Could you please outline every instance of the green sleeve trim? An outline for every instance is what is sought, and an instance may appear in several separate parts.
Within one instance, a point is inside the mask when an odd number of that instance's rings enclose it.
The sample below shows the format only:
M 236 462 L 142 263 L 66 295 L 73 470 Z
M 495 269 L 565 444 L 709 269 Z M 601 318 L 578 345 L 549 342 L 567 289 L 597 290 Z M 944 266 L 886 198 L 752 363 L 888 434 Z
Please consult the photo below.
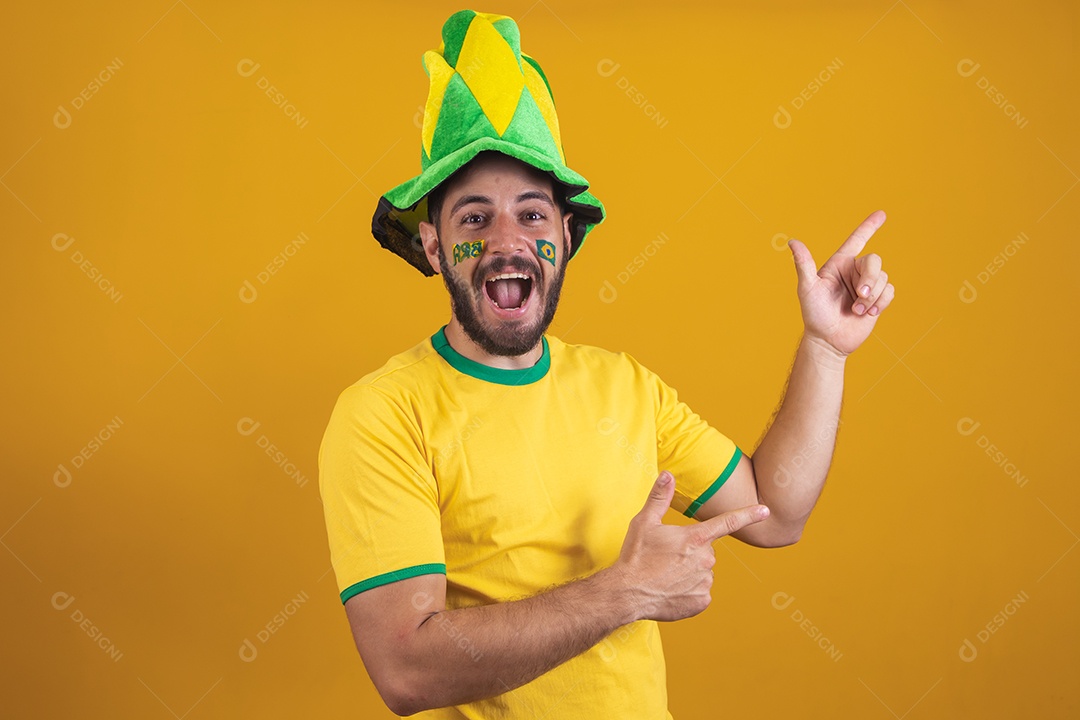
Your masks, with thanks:
M 414 566 L 381 574 L 352 585 L 340 593 L 341 600 L 343 604 L 351 598 L 367 590 L 414 577 L 427 574 L 446 574 L 446 565 L 442 563 L 428 563 Z
M 743 454 L 740 448 L 736 446 L 735 452 L 728 464 L 717 479 L 682 513 L 687 517 L 692 518 L 698 509 L 710 499 L 723 485 L 733 472 Z

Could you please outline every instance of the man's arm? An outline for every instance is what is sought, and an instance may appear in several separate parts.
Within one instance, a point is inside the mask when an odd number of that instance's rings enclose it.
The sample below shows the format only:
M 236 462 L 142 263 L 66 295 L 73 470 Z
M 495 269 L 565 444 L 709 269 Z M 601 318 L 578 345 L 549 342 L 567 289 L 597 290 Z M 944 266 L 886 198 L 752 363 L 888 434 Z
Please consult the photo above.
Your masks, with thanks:
M 772 512 L 768 520 L 735 533 L 735 537 L 754 546 L 773 547 L 796 543 L 822 491 L 831 462 L 839 423 L 846 358 L 869 336 L 880 314 L 894 298 L 894 288 L 881 268 L 881 258 L 874 254 L 856 257 L 886 217 L 880 210 L 868 217 L 818 271 L 809 250 L 797 239 L 789 242 L 798 274 L 798 294 L 805 327 L 779 409 L 752 458 L 744 456 L 723 487 L 698 510 L 694 517 L 702 521 L 732 508 L 755 502 L 767 504 Z
M 785 393 L 772 423 L 752 457 L 744 456 L 721 489 L 697 510 L 694 518 L 703 520 L 716 516 L 730 508 L 756 502 L 767 505 L 772 513 L 768 519 L 733 534 L 738 540 L 760 547 L 777 547 L 792 544 L 799 540 L 804 526 L 822 491 L 832 458 L 841 405 L 845 359 L 813 338 L 804 335 L 798 348 Z
M 768 509 L 757 505 L 728 512 L 693 527 L 665 525 L 660 521 L 674 494 L 674 480 L 669 473 L 661 473 L 643 509 L 632 519 L 617 563 L 594 574 L 523 600 L 452 610 L 445 610 L 446 577 L 442 575 L 425 575 L 367 590 L 347 601 L 345 607 L 358 649 L 375 686 L 390 709 L 401 715 L 478 700 L 513 690 L 588 649 L 619 627 L 641 619 L 668 621 L 694 616 L 709 605 L 714 557 L 711 542 L 768 516 Z

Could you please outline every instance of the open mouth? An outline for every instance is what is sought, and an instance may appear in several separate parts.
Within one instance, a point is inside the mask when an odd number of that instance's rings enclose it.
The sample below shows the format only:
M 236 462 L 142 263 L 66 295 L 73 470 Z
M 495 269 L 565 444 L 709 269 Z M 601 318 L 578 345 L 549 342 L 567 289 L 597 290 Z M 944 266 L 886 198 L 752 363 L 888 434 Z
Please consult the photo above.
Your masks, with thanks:
M 501 310 L 511 311 L 523 308 L 532 292 L 533 280 L 530 276 L 520 272 L 506 272 L 494 276 L 486 280 L 484 284 L 484 292 L 495 307 Z

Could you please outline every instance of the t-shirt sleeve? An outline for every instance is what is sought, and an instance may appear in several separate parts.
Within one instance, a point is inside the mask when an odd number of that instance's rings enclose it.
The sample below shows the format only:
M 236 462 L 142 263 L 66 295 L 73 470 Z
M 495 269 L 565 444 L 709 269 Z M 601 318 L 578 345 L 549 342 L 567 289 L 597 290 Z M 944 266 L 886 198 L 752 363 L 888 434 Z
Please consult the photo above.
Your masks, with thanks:
M 381 389 L 368 385 L 354 385 L 341 392 L 326 428 L 319 451 L 319 483 L 332 561 L 342 602 L 366 590 L 419 575 L 446 572 L 437 485 L 428 462 L 418 422 L 405 403 L 399 402 Z
M 693 517 L 697 510 L 720 489 L 734 471 L 742 454 L 740 448 L 730 439 L 710 425 L 679 399 L 676 392 L 653 373 L 649 373 L 656 399 L 657 455 L 659 470 L 669 470 L 676 479 L 675 496 L 671 506 L 688 517 Z

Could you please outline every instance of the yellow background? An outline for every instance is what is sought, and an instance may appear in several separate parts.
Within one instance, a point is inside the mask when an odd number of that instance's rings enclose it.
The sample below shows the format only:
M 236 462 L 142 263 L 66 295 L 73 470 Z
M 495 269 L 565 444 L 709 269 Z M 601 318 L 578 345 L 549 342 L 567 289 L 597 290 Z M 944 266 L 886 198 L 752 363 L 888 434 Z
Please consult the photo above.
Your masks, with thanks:
M 881 254 L 898 294 L 872 336 L 850 361 L 838 451 L 824 496 L 800 544 L 777 551 L 720 542 L 714 605 L 700 617 L 663 627 L 675 717 L 1075 717 L 1080 710 L 1076 459 L 1076 218 L 1080 204 L 1076 41 L 1080 11 L 1074 2 L 771 2 L 724 10 L 705 4 L 526 1 L 477 8 L 518 18 L 525 51 L 540 60 L 555 90 L 569 163 L 588 178 L 610 214 L 573 262 L 554 332 L 566 340 L 632 352 L 738 444 L 751 451 L 777 402 L 800 331 L 787 235 L 805 240 L 820 264 L 870 211 L 883 207 L 890 218 L 867 248 Z M 5 663 L 1 690 L 5 717 L 388 717 L 355 652 L 330 571 L 317 485 L 316 449 L 338 391 L 449 318 L 444 288 L 378 247 L 368 231 L 377 195 L 417 173 L 420 117 L 428 86 L 419 61 L 456 3 L 154 3 L 11 3 L 0 12 L 4 130 L 0 148 L 0 211 L 4 231 L 3 494 L 0 516 Z M 1020 127 L 980 86 L 993 84 L 1024 120 Z M 258 277 L 303 232 L 305 240 L 264 283 Z M 259 85 L 273 85 L 303 119 L 301 127 Z M 81 462 L 73 460 L 111 422 L 118 428 Z M 109 279 L 113 299 L 87 273 Z

